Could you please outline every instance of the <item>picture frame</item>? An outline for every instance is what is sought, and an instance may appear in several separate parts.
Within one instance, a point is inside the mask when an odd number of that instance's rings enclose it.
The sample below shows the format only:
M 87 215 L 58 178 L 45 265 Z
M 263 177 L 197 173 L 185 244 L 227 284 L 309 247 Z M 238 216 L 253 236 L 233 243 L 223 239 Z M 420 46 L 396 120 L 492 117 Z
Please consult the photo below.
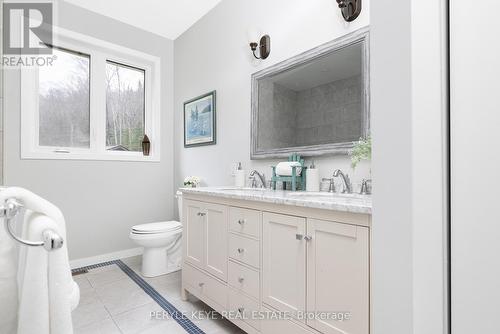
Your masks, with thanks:
M 216 145 L 216 92 L 215 90 L 184 102 L 183 108 L 184 118 L 184 148 L 212 145 Z

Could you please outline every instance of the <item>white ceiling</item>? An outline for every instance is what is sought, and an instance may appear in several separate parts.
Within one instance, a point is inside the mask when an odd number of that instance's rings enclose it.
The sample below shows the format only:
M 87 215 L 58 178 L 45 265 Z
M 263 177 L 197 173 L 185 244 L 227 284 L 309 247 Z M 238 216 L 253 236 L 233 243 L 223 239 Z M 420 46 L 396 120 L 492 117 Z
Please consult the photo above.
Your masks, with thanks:
M 219 3 L 222 0 L 65 0 L 68 2 L 92 11 L 112 18 L 137 27 L 173 40 L 184 32 L 203 16 Z

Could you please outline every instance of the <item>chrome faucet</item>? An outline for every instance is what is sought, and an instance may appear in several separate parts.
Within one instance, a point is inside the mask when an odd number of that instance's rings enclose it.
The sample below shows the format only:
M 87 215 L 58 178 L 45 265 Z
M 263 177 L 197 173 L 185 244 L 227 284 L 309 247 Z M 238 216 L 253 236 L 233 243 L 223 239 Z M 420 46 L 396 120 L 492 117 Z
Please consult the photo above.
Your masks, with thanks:
M 343 190 L 340 192 L 344 193 L 348 193 L 348 194 L 352 193 L 352 188 L 348 174 L 344 174 L 340 169 L 338 169 L 333 172 L 333 177 L 341 177 L 341 178 L 343 182 Z
M 252 181 L 251 187 L 253 188 L 257 188 L 256 177 L 254 176 L 258 176 L 259 179 L 261 184 L 260 183 L 260 188 L 265 188 L 266 186 L 266 184 L 265 175 L 260 173 L 256 170 L 254 170 L 249 174 Z

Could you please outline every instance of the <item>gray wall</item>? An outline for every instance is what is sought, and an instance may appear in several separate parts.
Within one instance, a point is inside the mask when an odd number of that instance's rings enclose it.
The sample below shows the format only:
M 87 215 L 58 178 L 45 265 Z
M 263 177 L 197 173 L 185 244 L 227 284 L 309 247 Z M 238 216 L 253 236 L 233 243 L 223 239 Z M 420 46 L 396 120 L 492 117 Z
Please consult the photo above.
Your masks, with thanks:
M 363 11 L 358 19 L 352 23 L 346 23 L 342 18 L 335 1 L 313 0 L 309 1 L 297 0 L 280 0 L 268 1 L 224 0 L 175 41 L 175 157 L 176 163 L 175 186 L 181 186 L 184 176 L 195 175 L 202 177 L 204 185 L 227 185 L 232 183 L 231 171 L 235 162 L 241 161 L 245 170 L 256 169 L 265 172 L 269 178 L 271 171 L 270 166 L 277 161 L 250 161 L 250 130 L 251 74 L 264 68 L 339 37 L 369 24 L 369 1 L 363 1 Z M 217 90 L 217 145 L 185 149 L 183 145 L 183 102 L 210 90 Z M 350 160 L 345 157 L 326 157 L 315 159 L 320 171 L 320 176 L 329 176 L 335 168 L 342 168 L 352 175 L 354 183 L 359 183 L 360 179 L 369 176 L 369 163 L 362 163 L 354 172 L 350 168 Z M 249 47 L 248 31 L 259 30 L 270 35 L 272 48 L 270 57 L 263 61 L 254 60 Z
M 60 207 L 66 217 L 69 253 L 72 260 L 135 247 L 128 239 L 129 227 L 135 224 L 165 220 L 173 218 L 173 140 L 172 131 L 173 115 L 172 111 L 173 91 L 173 42 L 166 39 L 72 5 L 59 1 L 59 25 L 64 28 L 161 57 L 162 82 L 161 109 L 161 163 L 139 162 L 47 160 L 20 160 L 20 76 L 18 71 L 10 70 L 6 71 L 5 158 L 5 181 L 7 185 L 25 187 L 39 194 Z

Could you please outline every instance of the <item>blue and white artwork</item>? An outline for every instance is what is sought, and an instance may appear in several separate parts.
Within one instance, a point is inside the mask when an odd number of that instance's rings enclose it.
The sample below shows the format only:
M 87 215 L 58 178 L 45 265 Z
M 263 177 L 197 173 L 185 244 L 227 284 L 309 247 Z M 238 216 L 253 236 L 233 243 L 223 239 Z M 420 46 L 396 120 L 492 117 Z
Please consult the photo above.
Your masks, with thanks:
M 184 138 L 185 147 L 215 144 L 216 140 L 215 135 L 215 91 L 184 103 L 184 115 L 185 129 Z

